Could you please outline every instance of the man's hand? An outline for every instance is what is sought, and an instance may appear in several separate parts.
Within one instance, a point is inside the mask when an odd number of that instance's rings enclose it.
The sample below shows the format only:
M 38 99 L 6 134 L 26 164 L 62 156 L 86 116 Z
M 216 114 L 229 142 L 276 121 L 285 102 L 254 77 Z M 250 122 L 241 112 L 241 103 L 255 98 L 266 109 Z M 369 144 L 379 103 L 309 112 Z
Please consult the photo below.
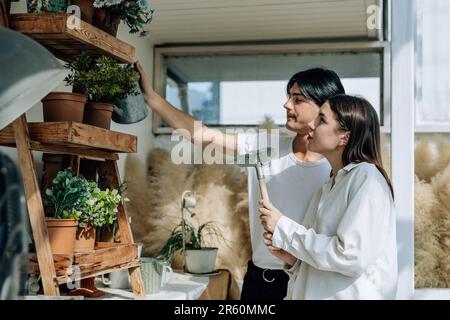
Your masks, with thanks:
M 290 266 L 292 266 L 296 263 L 297 259 L 297 258 L 286 251 L 282 249 L 273 247 L 272 244 L 272 234 L 266 231 L 263 235 L 264 239 L 264 243 L 272 254 L 285 262 Z
M 273 233 L 275 229 L 276 225 L 279 220 L 283 215 L 281 214 L 279 210 L 274 207 L 270 203 L 265 200 L 260 200 L 259 202 L 260 206 L 261 206 L 259 210 L 260 212 L 260 219 L 263 226 L 265 230 L 271 233 Z
M 139 62 L 137 61 L 134 65 L 135 70 L 139 73 L 140 76 L 139 83 L 142 93 L 144 97 L 145 98 L 149 97 L 154 91 L 149 79 Z

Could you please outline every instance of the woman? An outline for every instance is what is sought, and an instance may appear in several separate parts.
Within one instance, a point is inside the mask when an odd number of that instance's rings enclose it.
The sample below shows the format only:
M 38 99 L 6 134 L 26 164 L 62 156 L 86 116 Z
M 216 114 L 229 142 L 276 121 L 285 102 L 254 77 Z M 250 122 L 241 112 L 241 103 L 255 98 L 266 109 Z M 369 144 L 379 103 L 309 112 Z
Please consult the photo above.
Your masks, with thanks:
M 392 185 L 382 165 L 380 153 L 380 137 L 378 117 L 373 107 L 365 99 L 343 95 L 339 95 L 328 100 L 321 109 L 314 123 L 310 123 L 309 149 L 325 156 L 332 166 L 331 179 L 312 198 L 304 219 L 300 224 L 286 217 L 270 204 L 261 201 L 260 216 L 265 231 L 263 240 L 272 253 L 286 262 L 290 269 L 286 271 L 290 276 L 287 299 L 395 299 L 397 282 L 396 220 L 394 206 Z

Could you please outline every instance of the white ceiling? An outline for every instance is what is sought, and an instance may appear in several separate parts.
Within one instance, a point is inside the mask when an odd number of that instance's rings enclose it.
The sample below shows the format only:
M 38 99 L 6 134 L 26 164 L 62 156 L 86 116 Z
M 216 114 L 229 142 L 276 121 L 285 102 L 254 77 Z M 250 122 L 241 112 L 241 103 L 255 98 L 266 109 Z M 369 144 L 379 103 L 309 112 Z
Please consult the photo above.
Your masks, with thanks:
M 378 0 L 149 0 L 150 8 L 155 9 L 154 18 L 148 28 L 151 32 L 150 37 L 155 44 L 243 41 L 278 40 L 350 38 L 371 38 L 375 36 L 374 32 L 367 29 L 367 10 L 368 6 L 382 2 Z

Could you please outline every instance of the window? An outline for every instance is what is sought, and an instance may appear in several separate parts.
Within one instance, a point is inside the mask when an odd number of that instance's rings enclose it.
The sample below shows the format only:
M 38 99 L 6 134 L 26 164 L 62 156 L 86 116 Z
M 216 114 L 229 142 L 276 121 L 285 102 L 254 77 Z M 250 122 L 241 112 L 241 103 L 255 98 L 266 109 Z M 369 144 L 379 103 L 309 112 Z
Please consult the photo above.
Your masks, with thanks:
M 418 0 L 417 6 L 416 53 L 416 129 L 420 131 L 450 132 L 450 109 L 448 105 L 450 100 L 450 43 L 448 40 L 448 31 L 450 28 L 450 1 L 446 0 Z
M 288 79 L 296 72 L 314 67 L 324 67 L 336 71 L 341 78 L 347 93 L 366 97 L 376 107 L 382 123 L 386 122 L 387 115 L 383 101 L 385 85 L 383 79 L 384 54 L 385 48 L 382 43 L 377 46 L 339 50 L 339 43 L 335 47 L 323 45 L 324 49 L 311 52 L 293 52 L 291 47 L 287 52 L 265 53 L 258 52 L 258 48 L 254 45 L 254 53 L 240 53 L 238 48 L 233 52 L 223 52 L 206 47 L 203 52 L 196 54 L 189 52 L 189 48 L 182 48 L 178 50 L 158 48 L 159 59 L 164 79 L 157 86 L 155 77 L 155 87 L 159 87 L 162 94 L 171 104 L 187 112 L 210 126 L 228 126 L 237 127 L 258 125 L 268 115 L 280 126 L 285 124 L 285 112 L 283 105 L 286 99 L 286 87 Z M 154 127 L 160 133 L 168 131 L 167 125 L 160 121 Z

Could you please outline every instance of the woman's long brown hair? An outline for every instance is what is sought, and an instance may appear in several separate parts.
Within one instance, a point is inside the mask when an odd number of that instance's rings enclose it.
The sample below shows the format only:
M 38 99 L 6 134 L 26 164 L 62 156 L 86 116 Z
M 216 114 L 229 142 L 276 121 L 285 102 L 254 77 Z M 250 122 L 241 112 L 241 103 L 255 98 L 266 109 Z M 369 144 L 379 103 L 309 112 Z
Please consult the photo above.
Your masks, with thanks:
M 380 137 L 380 126 L 378 116 L 374 108 L 366 99 L 347 95 L 337 95 L 328 100 L 329 103 L 339 125 L 341 130 L 350 132 L 350 137 L 347 145 L 344 150 L 342 159 L 345 167 L 351 163 L 358 163 L 365 162 L 374 164 L 386 180 L 394 199 L 394 192 L 392 184 L 389 177 L 384 169 L 381 156 Z

